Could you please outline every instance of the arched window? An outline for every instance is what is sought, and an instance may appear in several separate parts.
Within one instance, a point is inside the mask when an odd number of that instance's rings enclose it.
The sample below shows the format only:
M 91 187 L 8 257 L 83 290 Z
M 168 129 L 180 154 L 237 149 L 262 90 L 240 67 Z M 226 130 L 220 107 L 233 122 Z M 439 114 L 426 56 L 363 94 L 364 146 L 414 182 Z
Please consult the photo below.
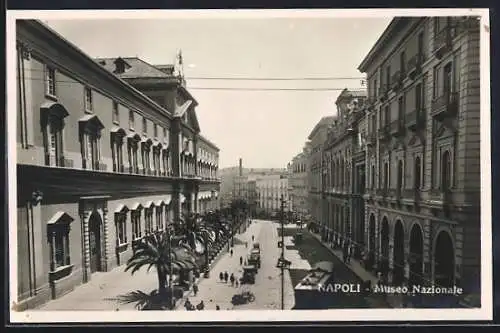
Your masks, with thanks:
M 420 157 L 417 156 L 415 159 L 414 176 L 414 186 L 416 190 L 419 190 L 421 187 L 421 162 Z
M 132 173 L 139 173 L 138 158 L 138 154 L 140 137 L 137 133 L 132 133 L 128 138 L 128 147 L 129 163 L 130 167 L 129 172 Z
M 441 184 L 443 192 L 448 191 L 451 187 L 451 162 L 450 153 L 447 149 L 442 155 L 441 168 L 442 180 L 442 184 Z

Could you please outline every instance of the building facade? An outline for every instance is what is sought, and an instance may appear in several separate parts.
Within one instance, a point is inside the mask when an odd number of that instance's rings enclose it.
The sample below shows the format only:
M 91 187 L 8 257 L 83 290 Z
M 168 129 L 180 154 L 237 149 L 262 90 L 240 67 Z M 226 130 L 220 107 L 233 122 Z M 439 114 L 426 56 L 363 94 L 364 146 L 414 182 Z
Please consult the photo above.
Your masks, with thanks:
M 256 179 L 256 186 L 258 202 L 258 208 L 263 211 L 269 214 L 276 213 L 281 210 L 281 199 L 283 198 L 287 204 L 285 207 L 285 211 L 289 211 L 288 204 L 289 200 L 288 189 L 288 179 L 286 173 L 280 174 L 262 175 Z
M 327 137 L 328 130 L 333 124 L 336 117 L 331 116 L 327 117 L 323 117 L 316 125 L 308 137 L 310 141 L 310 153 L 308 156 L 308 187 L 309 211 L 312 221 L 320 224 L 323 217 L 322 208 L 322 184 L 323 178 L 322 176 L 323 170 L 322 166 L 323 162 L 323 146 Z
M 307 166 L 309 152 L 307 147 L 304 147 L 302 152 L 297 155 L 292 159 L 289 179 L 290 195 L 290 201 L 294 211 L 300 219 L 308 215 L 309 210 L 308 203 L 308 198 L 309 196 L 307 184 L 308 179 Z
M 90 281 L 94 272 L 103 272 L 125 263 L 132 253 L 133 243 L 154 230 L 161 230 L 171 223 L 179 223 L 182 211 L 200 212 L 217 207 L 218 177 L 218 148 L 201 135 L 195 112 L 196 102 L 185 88 L 181 79 L 137 59 L 117 58 L 110 63 L 94 61 L 75 46 L 41 23 L 33 20 L 18 20 L 16 24 L 17 54 L 17 229 L 17 310 L 32 308 L 68 292 L 78 285 Z M 155 75 L 146 75 L 146 69 Z
M 465 294 L 478 294 L 480 290 L 481 239 L 480 232 L 480 151 L 479 133 L 480 129 L 479 80 L 479 21 L 475 18 L 461 17 L 395 18 L 359 66 L 359 70 L 368 76 L 369 108 L 366 116 L 367 136 L 366 162 L 367 168 L 365 204 L 365 242 L 369 251 L 371 264 L 384 270 L 394 282 L 406 281 L 448 287 L 456 286 L 463 288 Z
M 337 112 L 337 117 L 327 133 L 327 138 L 323 147 L 322 198 L 322 216 L 320 228 L 324 240 L 339 243 L 345 239 L 350 240 L 355 246 L 354 256 L 359 256 L 364 246 L 364 227 L 365 221 L 363 192 L 364 192 L 365 155 L 364 150 L 364 109 L 366 98 L 366 91 L 352 91 L 344 89 L 336 100 Z

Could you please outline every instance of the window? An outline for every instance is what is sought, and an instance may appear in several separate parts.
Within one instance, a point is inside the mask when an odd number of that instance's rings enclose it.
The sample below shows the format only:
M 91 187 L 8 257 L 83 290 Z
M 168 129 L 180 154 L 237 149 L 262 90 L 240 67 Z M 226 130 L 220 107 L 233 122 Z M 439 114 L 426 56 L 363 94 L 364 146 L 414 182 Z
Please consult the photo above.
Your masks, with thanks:
M 421 186 L 421 162 L 420 157 L 417 156 L 415 159 L 414 176 L 414 186 L 416 190 L 420 190 Z
M 163 138 L 166 143 L 168 140 L 168 135 L 167 128 L 163 128 Z
M 153 208 L 146 208 L 145 213 L 145 233 L 148 234 L 153 232 Z
M 153 150 L 153 167 L 156 175 L 160 175 L 161 173 L 161 146 L 156 146 Z
M 129 111 L 129 128 L 132 130 L 134 130 L 135 120 L 134 113 L 133 111 Z
M 113 101 L 112 121 L 116 124 L 119 124 L 119 110 L 118 103 Z
M 391 66 L 388 66 L 386 69 L 386 85 L 385 90 L 388 89 L 388 88 L 391 83 L 391 76 L 390 78 L 391 72 Z
M 387 162 L 385 162 L 384 165 L 384 190 L 387 190 L 389 186 L 389 166 Z
M 153 126 L 154 134 L 153 132 L 154 138 L 158 138 L 158 126 L 159 125 L 155 124 Z
M 405 51 L 402 51 L 400 54 L 400 68 L 401 74 L 402 76 L 405 72 L 406 60 L 406 56 Z
M 402 120 L 404 117 L 404 106 L 403 97 L 400 97 L 398 100 L 398 120 Z
M 85 86 L 84 91 L 85 98 L 84 103 L 85 111 L 93 112 L 93 105 L 92 92 L 91 88 Z
M 373 95 L 376 99 L 377 95 L 377 79 L 374 80 L 374 85 L 373 89 L 374 93 Z
M 147 131 L 147 121 L 145 117 L 143 117 L 142 120 L 142 129 L 143 133 L 145 133 L 146 135 Z
M 397 189 L 400 190 L 403 188 L 403 171 L 404 173 L 403 167 L 403 163 L 401 160 L 398 162 L 397 177 Z
M 384 109 L 384 125 L 388 125 L 390 122 L 390 110 L 389 105 L 386 105 Z
M 47 65 L 46 70 L 46 95 L 50 96 L 51 97 L 55 97 L 56 95 L 56 83 L 55 70 Z
M 126 222 L 126 213 L 115 213 L 116 234 L 117 240 L 117 246 L 122 245 L 127 243 Z
M 423 55 L 423 44 L 424 46 L 423 37 L 423 32 L 420 32 L 418 35 L 417 44 L 418 56 L 420 57 L 419 61 L 422 61 Z
M 450 190 L 451 186 L 451 162 L 450 153 L 447 149 L 442 155 L 441 168 L 442 180 L 441 184 L 441 188 L 442 192 L 446 192 Z
M 159 231 L 163 230 L 163 221 L 162 216 L 163 218 L 163 211 L 162 213 L 163 207 L 164 206 L 160 206 L 156 207 L 156 230 Z
M 142 158 L 144 174 L 148 174 L 148 171 L 149 173 L 151 169 L 150 158 L 150 144 L 146 143 L 143 143 L 142 146 Z
M 139 172 L 138 163 L 138 151 L 139 147 L 138 140 L 136 139 L 130 139 L 128 149 L 129 155 L 130 173 L 137 173 Z
M 100 132 L 86 132 L 83 137 L 83 168 L 90 170 L 99 170 L 100 152 Z
M 141 214 L 141 210 L 139 209 L 131 212 L 132 232 L 133 241 L 134 240 L 140 239 L 142 236 L 141 225 L 140 220 Z
M 49 115 L 48 124 L 46 130 L 46 146 L 45 150 L 46 158 L 46 165 L 51 166 L 64 166 L 63 147 L 63 132 L 64 124 L 63 119 L 54 115 Z
M 417 113 L 420 112 L 423 104 L 422 97 L 422 84 L 420 83 L 418 83 L 415 88 L 415 105 Z
M 121 129 L 117 131 L 111 133 L 112 158 L 113 162 L 113 172 L 124 172 L 123 149 L 123 137 L 125 136 L 125 132 Z
M 51 253 L 51 262 L 50 266 L 51 271 L 55 271 L 57 268 L 65 266 L 70 265 L 69 238 L 69 225 L 55 225 L 51 227 L 49 232 L 50 236 L 49 240 L 52 252 Z
M 443 88 L 444 95 L 448 95 L 451 93 L 452 89 L 452 66 L 451 62 L 450 62 L 444 67 Z
M 163 171 L 165 175 L 169 176 L 170 175 L 169 168 L 168 150 L 163 148 L 162 153 Z
M 375 187 L 375 165 L 372 165 L 371 168 L 371 188 L 374 189 Z

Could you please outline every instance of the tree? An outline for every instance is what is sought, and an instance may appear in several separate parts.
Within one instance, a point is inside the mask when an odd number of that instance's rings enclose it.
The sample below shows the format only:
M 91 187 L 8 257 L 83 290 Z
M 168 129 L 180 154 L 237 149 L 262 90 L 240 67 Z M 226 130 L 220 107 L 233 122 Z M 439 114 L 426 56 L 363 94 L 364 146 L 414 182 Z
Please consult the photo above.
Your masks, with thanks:
M 128 261 L 125 271 L 131 270 L 132 275 L 146 265 L 149 272 L 152 267 L 156 269 L 158 277 L 158 293 L 161 295 L 165 294 L 166 290 L 167 274 L 185 270 L 196 269 L 196 264 L 193 255 L 189 247 L 183 246 L 172 246 L 168 233 L 164 232 L 156 232 L 146 236 L 140 241 L 136 245 L 133 255 Z M 172 284 L 170 287 L 173 288 Z

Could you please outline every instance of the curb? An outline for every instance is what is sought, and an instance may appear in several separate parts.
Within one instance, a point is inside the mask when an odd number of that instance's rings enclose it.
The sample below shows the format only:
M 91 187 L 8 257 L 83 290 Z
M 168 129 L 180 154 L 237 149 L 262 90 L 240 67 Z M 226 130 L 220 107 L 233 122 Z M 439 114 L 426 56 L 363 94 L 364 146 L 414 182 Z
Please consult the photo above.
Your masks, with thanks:
M 306 231 L 311 235 L 324 247 L 330 251 L 333 255 L 339 259 L 340 259 L 334 251 L 333 249 L 332 249 L 319 238 L 315 235 L 309 231 Z M 353 270 L 351 266 L 341 260 L 340 260 L 344 266 L 350 270 L 353 273 L 362 281 L 364 281 L 363 277 L 360 276 L 357 272 Z M 389 307 L 394 308 L 396 307 L 387 299 L 384 300 L 384 301 Z

